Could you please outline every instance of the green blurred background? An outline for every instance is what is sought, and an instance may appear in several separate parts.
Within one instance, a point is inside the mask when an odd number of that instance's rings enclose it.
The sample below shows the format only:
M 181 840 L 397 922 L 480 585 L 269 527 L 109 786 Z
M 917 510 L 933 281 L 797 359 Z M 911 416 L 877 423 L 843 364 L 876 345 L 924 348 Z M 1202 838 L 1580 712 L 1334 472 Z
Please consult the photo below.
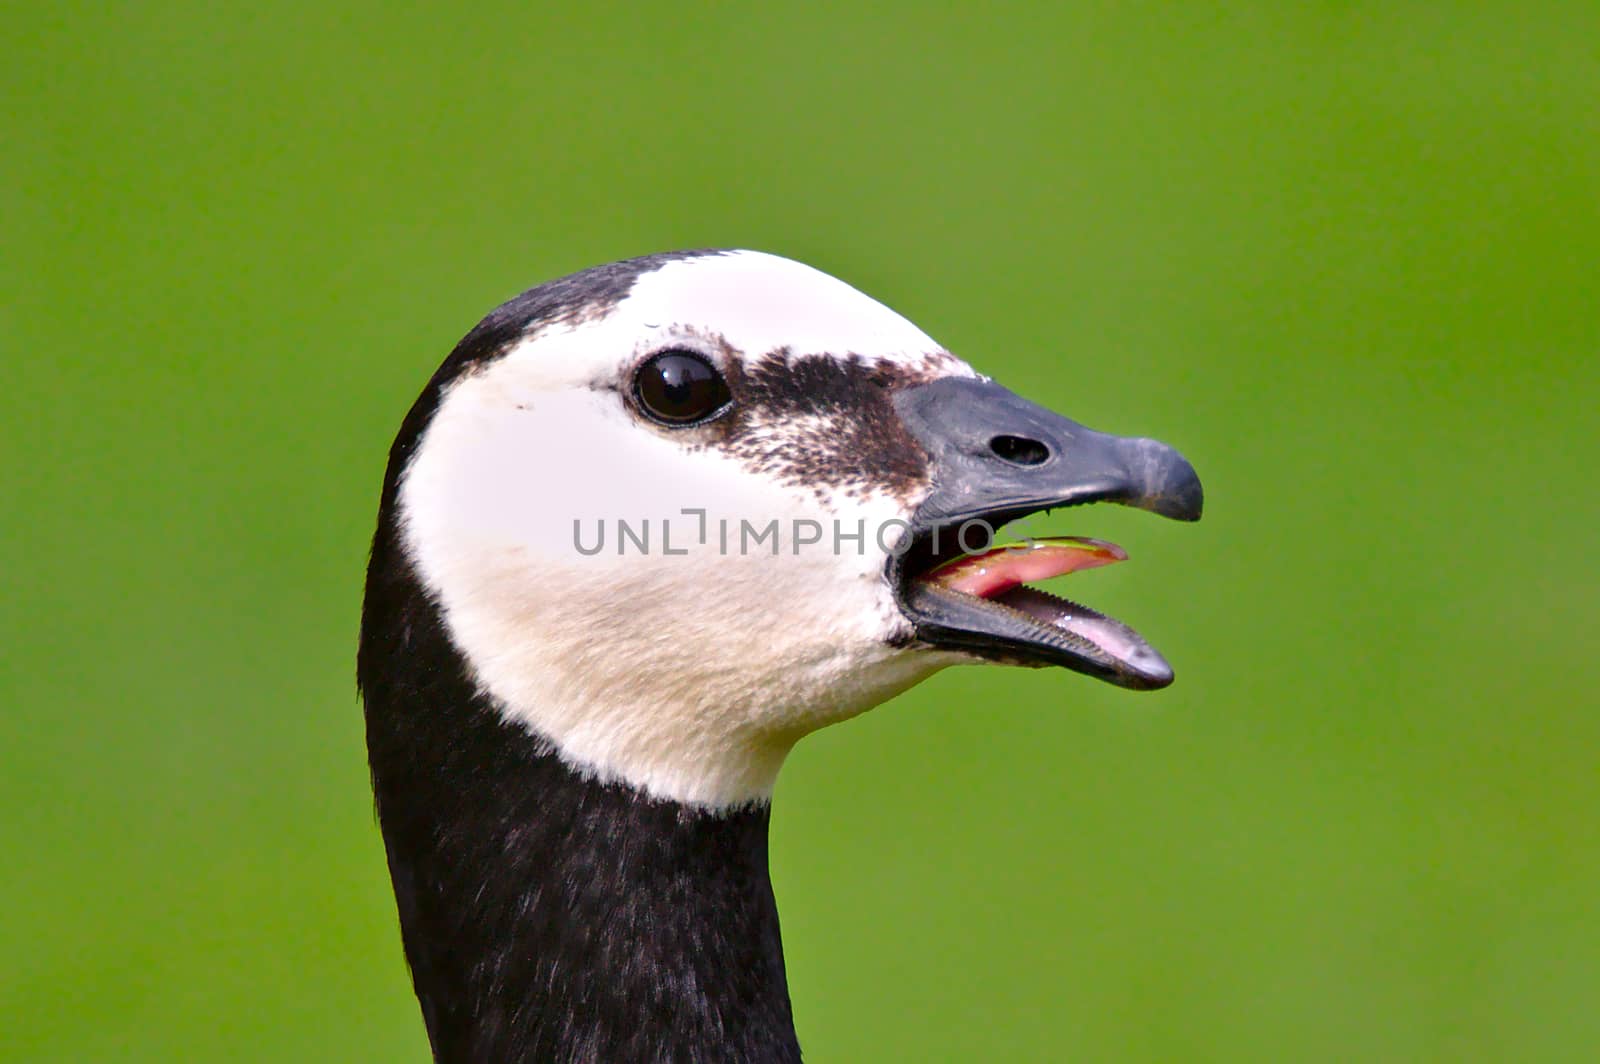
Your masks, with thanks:
M 1084 597 L 1137 624 L 1177 665 L 1175 687 L 1142 697 L 1064 673 L 954 669 L 879 711 L 802 743 L 779 787 L 773 857 L 800 1033 L 811 1061 L 1600 1060 L 1600 712 L 1595 621 L 1600 382 L 1600 7 L 1570 3 L 1334 3 L 752 6 L 67 4 L 6 5 L 0 277 L 4 762 L 0 777 L 0 1055 L 9 1060 L 425 1060 L 368 791 L 352 666 L 364 559 L 389 439 L 433 367 L 483 312 L 525 286 L 598 262 L 678 246 L 743 245 L 803 258 L 883 299 L 1002 382 L 1096 427 L 1167 438 L 1197 463 L 1209 492 L 1207 520 L 1190 528 L 1115 509 L 1077 511 L 1051 528 L 1125 543 L 1135 562 L 1082 577 Z

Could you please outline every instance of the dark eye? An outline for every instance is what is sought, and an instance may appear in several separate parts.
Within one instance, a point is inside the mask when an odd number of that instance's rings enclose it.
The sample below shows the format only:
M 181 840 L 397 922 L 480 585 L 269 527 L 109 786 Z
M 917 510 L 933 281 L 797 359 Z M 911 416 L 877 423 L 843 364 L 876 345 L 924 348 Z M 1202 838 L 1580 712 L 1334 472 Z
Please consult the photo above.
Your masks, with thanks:
M 730 402 L 731 396 L 725 381 L 715 368 L 701 356 L 683 351 L 668 351 L 653 356 L 639 367 L 635 380 L 635 393 L 639 406 L 654 419 L 670 425 L 690 424 L 704 420 L 718 412 Z

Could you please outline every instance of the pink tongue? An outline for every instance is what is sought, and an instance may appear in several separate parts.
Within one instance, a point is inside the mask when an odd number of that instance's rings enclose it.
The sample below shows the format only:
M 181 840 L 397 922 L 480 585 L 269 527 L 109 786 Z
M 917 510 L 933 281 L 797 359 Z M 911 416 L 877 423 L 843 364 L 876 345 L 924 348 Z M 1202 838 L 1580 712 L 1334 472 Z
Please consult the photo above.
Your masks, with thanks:
M 980 598 L 992 598 L 1022 584 L 1126 560 L 1128 556 L 1122 548 L 1109 542 L 1079 537 L 1056 537 L 1051 539 L 995 548 L 982 554 L 964 556 L 944 565 L 925 576 L 925 580 Z

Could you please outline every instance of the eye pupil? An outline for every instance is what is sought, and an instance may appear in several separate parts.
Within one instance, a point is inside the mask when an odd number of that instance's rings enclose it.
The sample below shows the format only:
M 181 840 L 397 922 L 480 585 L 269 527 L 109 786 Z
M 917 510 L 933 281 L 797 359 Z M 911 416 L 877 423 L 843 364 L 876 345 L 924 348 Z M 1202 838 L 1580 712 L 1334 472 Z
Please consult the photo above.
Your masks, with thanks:
M 654 419 L 671 424 L 684 424 L 700 421 L 717 412 L 728 403 L 731 397 L 725 381 L 713 366 L 698 354 L 670 350 L 652 357 L 641 366 L 636 377 L 636 395 L 640 406 Z

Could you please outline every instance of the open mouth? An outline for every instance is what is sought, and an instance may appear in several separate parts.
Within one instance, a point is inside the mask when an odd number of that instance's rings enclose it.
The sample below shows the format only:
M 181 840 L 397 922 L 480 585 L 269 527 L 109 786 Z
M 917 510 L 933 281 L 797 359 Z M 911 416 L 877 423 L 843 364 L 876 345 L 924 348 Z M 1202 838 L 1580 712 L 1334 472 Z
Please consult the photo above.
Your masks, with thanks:
M 1101 541 L 1066 536 L 994 548 L 989 538 L 1006 523 L 1042 511 L 1097 502 L 1124 504 L 1184 522 L 1200 519 L 1204 494 L 1194 467 L 1172 448 L 1154 439 L 1119 437 L 1097 432 L 1019 397 L 990 380 L 942 377 L 896 394 L 895 405 L 907 429 L 930 456 L 930 489 L 911 517 L 909 547 L 890 560 L 888 578 L 920 644 L 1007 663 L 1063 666 L 1127 688 L 1152 689 L 1171 684 L 1174 670 L 1135 630 L 1106 615 L 1032 586 L 1028 583 L 1127 559 L 1120 547 Z
M 985 659 L 1012 664 L 1064 666 L 1130 689 L 1157 689 L 1172 683 L 1174 672 L 1162 655 L 1131 627 L 1096 610 L 1029 584 L 1127 560 L 1127 552 L 1112 542 L 1081 537 L 1032 538 L 971 553 L 962 550 L 952 528 L 920 533 L 899 563 L 896 584 L 904 611 L 917 625 L 919 638 L 931 645 L 964 651 Z

